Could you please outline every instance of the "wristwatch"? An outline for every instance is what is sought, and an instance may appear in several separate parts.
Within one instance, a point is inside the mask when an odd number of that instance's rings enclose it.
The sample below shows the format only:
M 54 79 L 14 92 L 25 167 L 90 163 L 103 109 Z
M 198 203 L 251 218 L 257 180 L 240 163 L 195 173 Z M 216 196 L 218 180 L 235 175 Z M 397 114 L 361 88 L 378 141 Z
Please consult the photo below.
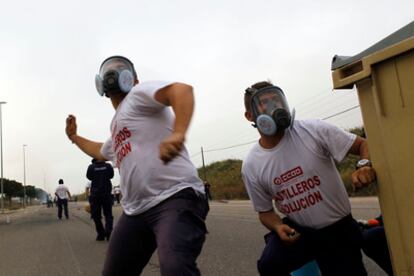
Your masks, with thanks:
M 356 165 L 356 169 L 358 169 L 362 167 L 368 166 L 372 166 L 371 161 L 368 159 L 362 159 L 358 161 Z

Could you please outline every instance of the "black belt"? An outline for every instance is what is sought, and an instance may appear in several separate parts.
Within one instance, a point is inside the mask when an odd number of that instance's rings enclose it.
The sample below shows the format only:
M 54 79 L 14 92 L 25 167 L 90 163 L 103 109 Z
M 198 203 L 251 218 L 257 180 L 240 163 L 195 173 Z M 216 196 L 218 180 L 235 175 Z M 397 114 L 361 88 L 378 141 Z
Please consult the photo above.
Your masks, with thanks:
M 169 199 L 177 198 L 190 199 L 206 199 L 206 195 L 194 190 L 193 188 L 189 187 L 188 187 L 179 191 L 168 198 Z

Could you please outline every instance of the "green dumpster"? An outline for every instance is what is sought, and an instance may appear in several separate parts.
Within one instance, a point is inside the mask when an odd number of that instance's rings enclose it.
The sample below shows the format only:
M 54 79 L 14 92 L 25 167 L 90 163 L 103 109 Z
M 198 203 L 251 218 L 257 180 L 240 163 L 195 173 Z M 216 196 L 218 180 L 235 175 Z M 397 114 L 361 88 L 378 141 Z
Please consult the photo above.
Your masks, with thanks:
M 414 21 L 357 55 L 352 57 L 334 56 L 332 63 L 332 73 L 334 88 L 339 89 L 351 88 L 356 84 L 365 129 L 368 140 L 372 162 L 377 172 L 379 187 L 379 199 L 382 212 L 395 275 L 414 275 Z

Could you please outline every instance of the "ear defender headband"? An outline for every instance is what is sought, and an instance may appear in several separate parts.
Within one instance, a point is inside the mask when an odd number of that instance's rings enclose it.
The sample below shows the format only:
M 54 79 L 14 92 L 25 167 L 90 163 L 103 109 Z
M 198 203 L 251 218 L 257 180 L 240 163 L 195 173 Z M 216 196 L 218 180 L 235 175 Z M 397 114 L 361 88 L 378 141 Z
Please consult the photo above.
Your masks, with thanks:
M 99 95 L 109 97 L 110 94 L 127 93 L 131 90 L 134 85 L 137 75 L 132 62 L 128 59 L 122 56 L 111 56 L 104 60 L 101 65 L 99 70 L 99 74 L 95 75 L 95 85 Z

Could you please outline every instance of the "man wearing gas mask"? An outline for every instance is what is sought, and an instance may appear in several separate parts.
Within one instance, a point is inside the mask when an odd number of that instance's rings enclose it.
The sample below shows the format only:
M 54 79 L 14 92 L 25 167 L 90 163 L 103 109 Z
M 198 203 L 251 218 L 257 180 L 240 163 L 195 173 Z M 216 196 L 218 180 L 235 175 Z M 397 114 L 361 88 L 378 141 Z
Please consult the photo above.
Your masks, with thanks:
M 158 248 L 158 253 L 161 275 L 200 275 L 195 261 L 201 251 L 206 232 L 205 220 L 208 210 L 208 205 L 205 197 L 203 184 L 197 175 L 197 171 L 191 162 L 184 144 L 186 133 L 192 117 L 194 101 L 192 87 L 182 83 L 159 81 L 139 82 L 132 62 L 121 56 L 112 56 L 103 61 L 95 81 L 98 93 L 109 98 L 116 111 L 110 126 L 111 136 L 105 143 L 94 142 L 78 135 L 75 115 L 69 115 L 66 121 L 66 133 L 69 139 L 88 155 L 98 160 L 111 160 L 118 167 L 121 178 L 121 185 L 123 213 L 113 231 L 110 239 L 103 271 L 103 275 L 139 275 L 150 259 L 154 251 Z
M 351 215 L 351 206 L 344 186 L 335 165 L 335 161 L 339 162 L 349 153 L 358 154 L 361 160 L 352 176 L 353 185 L 357 188 L 364 187 L 375 180 L 375 170 L 370 166 L 367 142 L 362 138 L 319 120 L 295 121 L 289 109 L 286 98 L 282 90 L 268 82 L 259 82 L 246 89 L 244 97 L 246 119 L 258 129 L 260 136 L 258 143 L 253 146 L 242 164 L 242 177 L 255 210 L 258 214 L 260 222 L 271 231 L 265 237 L 266 246 L 257 264 L 260 275 L 288 275 L 310 261 L 316 260 L 323 275 L 339 276 L 343 275 L 352 276 L 367 275 L 362 261 L 361 248 L 362 236 L 358 225 Z M 278 212 L 274 210 L 273 200 Z

